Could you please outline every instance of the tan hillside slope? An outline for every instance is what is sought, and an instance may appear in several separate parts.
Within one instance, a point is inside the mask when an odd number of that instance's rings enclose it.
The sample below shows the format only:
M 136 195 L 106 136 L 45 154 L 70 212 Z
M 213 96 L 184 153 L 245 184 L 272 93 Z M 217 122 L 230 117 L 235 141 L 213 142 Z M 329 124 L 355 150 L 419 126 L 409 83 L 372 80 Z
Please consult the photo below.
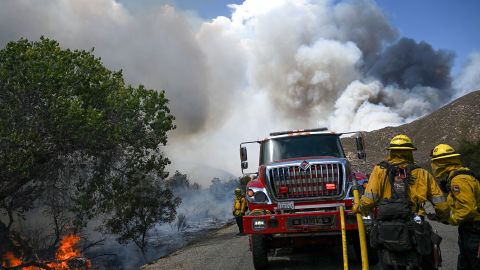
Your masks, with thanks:
M 480 140 L 480 91 L 475 91 L 455 100 L 434 112 L 410 123 L 395 127 L 388 127 L 370 132 L 366 132 L 364 137 L 366 146 L 367 158 L 366 164 L 354 159 L 353 164 L 360 167 L 362 171 L 367 171 L 371 170 L 372 166 L 384 159 L 387 153 L 385 149 L 388 145 L 391 138 L 397 134 L 402 133 L 411 137 L 415 145 L 418 149 L 414 154 L 416 161 L 421 164 L 425 164 L 428 162 L 431 149 L 436 145 L 440 143 L 446 143 L 456 147 L 463 140 L 472 141 L 476 141 Z M 348 156 L 354 156 L 354 150 L 351 146 L 353 145 L 350 138 L 346 138 L 344 143 Z

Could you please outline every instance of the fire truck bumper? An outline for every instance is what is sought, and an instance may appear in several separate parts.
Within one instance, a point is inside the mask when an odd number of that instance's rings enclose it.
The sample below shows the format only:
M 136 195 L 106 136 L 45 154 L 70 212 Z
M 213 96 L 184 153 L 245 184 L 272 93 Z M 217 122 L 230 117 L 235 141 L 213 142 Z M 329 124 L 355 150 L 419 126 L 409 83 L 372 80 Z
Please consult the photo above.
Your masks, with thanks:
M 243 217 L 244 232 L 247 234 L 273 234 L 296 233 L 324 233 L 328 234 L 338 232 L 340 232 L 341 228 L 340 214 L 338 210 L 331 212 L 308 212 L 294 213 L 276 214 L 254 215 L 247 215 Z M 356 216 L 348 210 L 345 213 L 346 230 L 357 230 Z

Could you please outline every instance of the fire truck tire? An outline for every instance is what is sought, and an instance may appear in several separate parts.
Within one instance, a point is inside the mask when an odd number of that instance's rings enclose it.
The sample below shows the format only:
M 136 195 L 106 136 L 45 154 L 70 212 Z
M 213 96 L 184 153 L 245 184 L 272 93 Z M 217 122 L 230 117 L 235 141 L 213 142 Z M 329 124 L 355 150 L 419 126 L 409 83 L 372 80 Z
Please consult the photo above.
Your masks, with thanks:
M 267 238 L 263 235 L 257 234 L 253 234 L 252 237 L 252 253 L 254 268 L 257 270 L 265 269 L 267 267 L 268 263 L 268 249 L 266 239 Z

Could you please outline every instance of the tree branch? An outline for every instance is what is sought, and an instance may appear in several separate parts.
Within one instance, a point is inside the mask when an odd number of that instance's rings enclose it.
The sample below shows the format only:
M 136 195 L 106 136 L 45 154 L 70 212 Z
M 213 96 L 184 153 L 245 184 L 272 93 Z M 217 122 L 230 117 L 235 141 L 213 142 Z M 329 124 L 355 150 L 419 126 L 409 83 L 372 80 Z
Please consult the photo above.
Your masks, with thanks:
M 102 239 L 98 241 L 91 243 L 88 245 L 82 248 L 81 252 L 82 254 L 87 250 L 90 248 L 95 246 L 105 241 L 107 239 L 103 238 L 105 239 Z
M 49 263 L 42 263 L 34 261 L 29 262 L 25 263 L 12 267 L 1 266 L 4 268 L 1 269 L 12 270 L 18 270 L 22 269 L 26 267 L 33 266 L 47 270 L 53 270 L 53 268 L 52 268 L 47 265 Z

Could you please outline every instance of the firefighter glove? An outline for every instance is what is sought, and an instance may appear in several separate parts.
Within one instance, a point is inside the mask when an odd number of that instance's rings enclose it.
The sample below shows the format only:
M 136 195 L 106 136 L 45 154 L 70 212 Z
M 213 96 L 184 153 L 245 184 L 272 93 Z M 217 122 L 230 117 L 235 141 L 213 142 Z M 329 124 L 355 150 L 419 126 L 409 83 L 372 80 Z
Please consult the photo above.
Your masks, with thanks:
M 354 204 L 352 208 L 352 213 L 356 214 L 359 213 L 361 214 L 361 209 L 359 204 Z

